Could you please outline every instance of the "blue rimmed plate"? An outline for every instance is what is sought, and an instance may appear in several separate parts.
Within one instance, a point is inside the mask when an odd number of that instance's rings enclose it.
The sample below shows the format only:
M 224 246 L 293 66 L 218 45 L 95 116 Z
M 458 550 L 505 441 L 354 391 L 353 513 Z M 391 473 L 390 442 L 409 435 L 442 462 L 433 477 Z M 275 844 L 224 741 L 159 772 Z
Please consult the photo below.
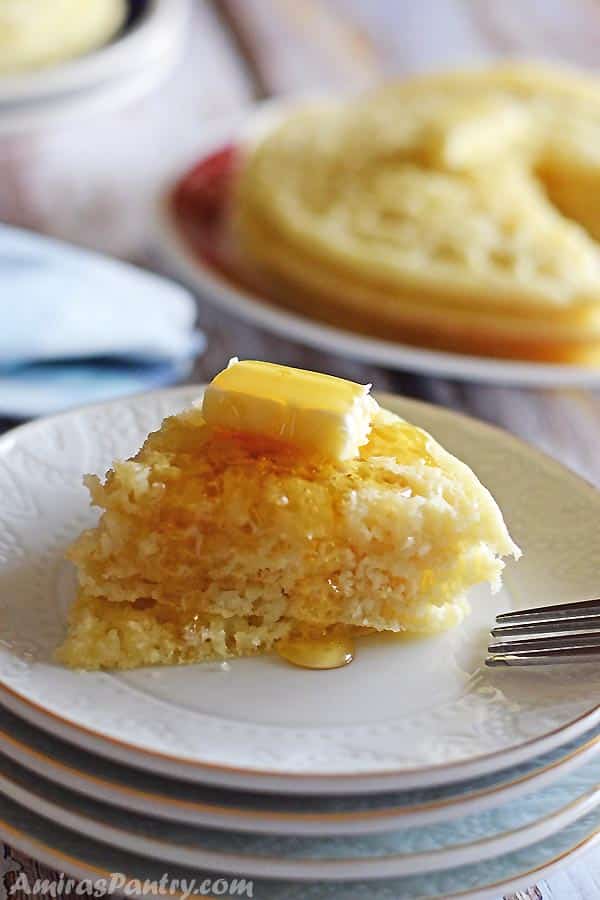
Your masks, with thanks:
M 483 777 L 438 788 L 369 795 L 330 797 L 283 796 L 233 791 L 179 781 L 132 769 L 94 755 L 42 732 L 0 708 L 0 751 L 11 760 L 44 778 L 72 791 L 120 808 L 170 821 L 242 832 L 305 836 L 375 834 L 408 827 L 420 827 L 467 816 L 515 801 L 553 784 L 597 757 L 600 750 L 600 729 L 596 729 L 579 739 L 524 764 Z
M 336 881 L 326 884 L 321 880 L 298 881 L 298 873 L 294 871 L 294 880 L 268 879 L 254 880 L 249 890 L 241 885 L 241 879 L 250 876 L 224 876 L 223 872 L 206 870 L 199 863 L 192 868 L 172 865 L 157 857 L 145 858 L 88 838 L 47 820 L 9 799 L 4 799 L 0 816 L 0 837 L 22 851 L 61 872 L 105 886 L 115 876 L 122 886 L 134 879 L 144 882 L 166 878 L 167 886 L 178 879 L 178 886 L 172 889 L 171 895 L 181 900 L 182 882 L 193 891 L 219 882 L 220 894 L 236 881 L 239 896 L 254 896 L 266 900 L 361 900 L 368 896 L 372 900 L 495 900 L 503 894 L 528 887 L 597 846 L 600 841 L 600 815 L 594 810 L 547 837 L 519 850 L 504 853 L 494 858 L 424 874 L 404 877 Z
M 600 824 L 600 761 L 596 759 L 547 788 L 530 793 L 518 800 L 510 800 L 490 810 L 434 825 L 404 828 L 378 835 L 351 837 L 292 837 L 224 831 L 163 821 L 131 812 L 125 817 L 119 809 L 61 788 L 7 759 L 0 759 L 0 793 L 51 822 L 58 822 L 82 835 L 140 855 L 177 865 L 196 866 L 229 874 L 242 874 L 254 877 L 332 881 L 414 876 L 492 859 L 507 852 L 513 852 L 550 837 L 588 814 L 596 813 Z

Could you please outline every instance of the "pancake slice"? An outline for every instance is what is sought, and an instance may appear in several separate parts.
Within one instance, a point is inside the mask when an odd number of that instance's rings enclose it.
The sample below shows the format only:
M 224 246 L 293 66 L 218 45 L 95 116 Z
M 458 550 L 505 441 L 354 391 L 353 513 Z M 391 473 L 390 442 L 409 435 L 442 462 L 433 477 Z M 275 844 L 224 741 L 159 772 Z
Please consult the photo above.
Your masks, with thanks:
M 343 641 L 368 631 L 403 631 L 433 633 L 459 624 L 469 611 L 465 594 L 473 584 L 487 580 L 498 589 L 506 555 L 519 556 L 494 500 L 468 467 L 445 451 L 429 434 L 380 407 L 373 399 L 368 437 L 350 457 L 340 458 L 324 446 L 302 446 L 264 434 L 209 425 L 199 405 L 166 419 L 131 460 L 116 462 L 103 481 L 94 475 L 85 477 L 94 504 L 104 510 L 96 527 L 84 532 L 68 552 L 79 574 L 79 593 L 70 614 L 67 637 L 57 657 L 68 666 L 89 669 L 184 663 L 246 655 L 298 646 L 298 642 Z

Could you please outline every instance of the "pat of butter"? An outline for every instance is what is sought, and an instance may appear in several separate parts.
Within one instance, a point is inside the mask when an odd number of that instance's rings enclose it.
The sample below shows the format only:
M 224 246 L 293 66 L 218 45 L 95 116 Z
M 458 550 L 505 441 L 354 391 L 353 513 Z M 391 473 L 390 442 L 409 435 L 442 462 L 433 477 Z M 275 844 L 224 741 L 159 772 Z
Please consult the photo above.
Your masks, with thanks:
M 449 103 L 434 125 L 428 127 L 428 154 L 433 164 L 446 168 L 459 170 L 491 162 L 501 156 L 511 152 L 515 147 L 523 144 L 531 134 L 531 118 L 517 101 L 492 96 L 455 104 Z
M 369 396 L 370 385 L 365 386 L 324 374 L 257 361 L 239 361 L 233 358 L 227 368 L 218 374 L 209 385 L 204 396 L 202 410 L 205 421 L 211 426 L 263 435 L 302 447 L 342 461 L 357 456 L 361 445 L 367 442 L 373 414 L 378 407 L 376 401 Z

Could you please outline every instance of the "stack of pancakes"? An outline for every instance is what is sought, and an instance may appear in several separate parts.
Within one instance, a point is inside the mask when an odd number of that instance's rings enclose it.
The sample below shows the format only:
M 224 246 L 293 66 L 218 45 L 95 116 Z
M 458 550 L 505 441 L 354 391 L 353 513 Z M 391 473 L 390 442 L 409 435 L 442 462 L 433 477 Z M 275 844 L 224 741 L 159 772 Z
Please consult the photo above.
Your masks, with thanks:
M 359 100 L 303 105 L 243 149 L 233 200 L 232 227 L 246 264 L 271 285 L 278 300 L 309 315 L 364 332 L 434 348 L 508 358 L 593 364 L 600 361 L 600 87 L 591 77 L 522 65 L 423 77 L 388 86 Z

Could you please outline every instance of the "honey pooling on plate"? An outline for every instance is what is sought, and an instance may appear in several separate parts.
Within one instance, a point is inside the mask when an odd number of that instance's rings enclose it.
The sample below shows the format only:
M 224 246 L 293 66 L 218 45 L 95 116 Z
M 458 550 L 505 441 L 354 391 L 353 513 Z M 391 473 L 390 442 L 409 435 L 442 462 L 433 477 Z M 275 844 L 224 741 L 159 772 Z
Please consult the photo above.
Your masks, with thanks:
M 278 655 L 290 663 L 301 668 L 314 669 L 332 669 L 342 667 L 352 663 L 355 653 L 355 645 L 354 638 L 350 631 L 339 630 L 331 632 L 325 630 L 320 635 L 291 637 L 278 643 L 275 648 Z

